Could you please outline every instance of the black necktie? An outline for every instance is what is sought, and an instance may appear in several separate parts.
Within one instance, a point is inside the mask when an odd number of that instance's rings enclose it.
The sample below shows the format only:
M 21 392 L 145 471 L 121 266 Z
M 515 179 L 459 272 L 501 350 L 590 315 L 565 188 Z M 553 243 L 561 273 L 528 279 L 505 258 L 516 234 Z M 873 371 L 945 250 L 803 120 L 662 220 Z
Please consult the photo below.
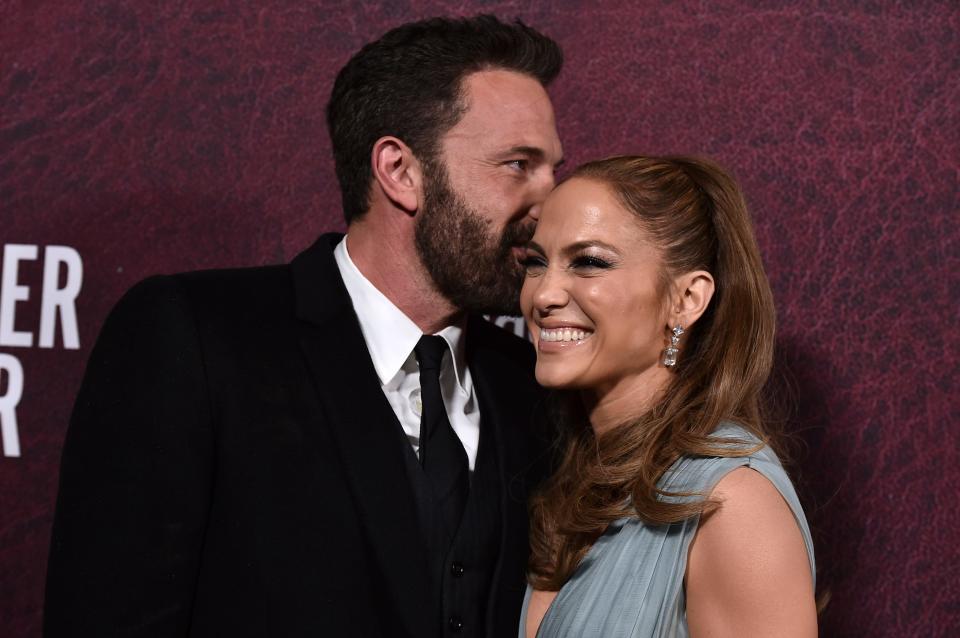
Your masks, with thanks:
M 450 537 L 456 532 L 466 504 L 469 489 L 468 462 L 464 448 L 448 420 L 442 395 L 439 377 L 442 359 L 448 348 L 446 341 L 440 336 L 423 335 L 414 350 L 419 366 L 422 404 L 419 446 L 420 463 L 432 486 L 435 497 Z

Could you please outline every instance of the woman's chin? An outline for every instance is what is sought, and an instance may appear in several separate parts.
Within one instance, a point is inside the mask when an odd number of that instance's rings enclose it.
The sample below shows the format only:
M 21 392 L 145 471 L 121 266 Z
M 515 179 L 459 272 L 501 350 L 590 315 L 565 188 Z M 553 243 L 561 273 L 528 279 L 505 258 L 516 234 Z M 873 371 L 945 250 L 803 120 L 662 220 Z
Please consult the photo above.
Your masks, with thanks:
M 575 389 L 578 387 L 576 383 L 576 377 L 571 370 L 567 370 L 557 369 L 557 366 L 543 366 L 538 363 L 536 367 L 535 374 L 537 382 L 543 387 L 553 389 Z

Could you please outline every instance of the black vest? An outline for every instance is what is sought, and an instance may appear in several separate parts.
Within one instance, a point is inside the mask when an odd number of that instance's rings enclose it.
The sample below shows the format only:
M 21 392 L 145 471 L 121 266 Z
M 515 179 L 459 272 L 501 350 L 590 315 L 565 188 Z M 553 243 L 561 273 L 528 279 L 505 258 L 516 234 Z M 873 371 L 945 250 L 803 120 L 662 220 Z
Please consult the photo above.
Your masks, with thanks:
M 406 446 L 410 453 L 405 455 L 408 475 L 416 498 L 418 519 L 430 562 L 431 587 L 441 613 L 437 636 L 481 638 L 486 635 L 486 616 L 490 600 L 491 586 L 500 548 L 501 525 L 499 471 L 493 427 L 482 429 L 475 469 L 471 476 L 469 496 L 461 523 L 451 540 L 443 528 L 442 520 L 434 505 L 430 485 L 412 449 Z

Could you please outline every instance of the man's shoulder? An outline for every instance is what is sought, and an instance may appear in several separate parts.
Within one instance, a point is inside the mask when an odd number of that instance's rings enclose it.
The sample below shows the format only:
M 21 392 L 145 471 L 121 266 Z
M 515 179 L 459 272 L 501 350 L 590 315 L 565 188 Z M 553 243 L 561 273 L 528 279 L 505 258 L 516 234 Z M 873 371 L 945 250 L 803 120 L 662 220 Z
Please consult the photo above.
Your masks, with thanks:
M 213 302 L 219 303 L 239 301 L 246 303 L 255 303 L 259 300 L 270 299 L 282 296 L 293 296 L 290 265 L 285 264 L 253 267 L 191 271 L 168 275 L 190 298 L 193 302 L 203 304 Z
M 218 317 L 224 317 L 237 322 L 255 315 L 286 310 L 292 312 L 295 303 L 289 265 L 274 265 L 255 267 L 192 271 L 150 276 L 134 284 L 117 303 L 112 314 L 141 316 L 178 314 L 196 320 L 209 321 Z
M 217 286 L 234 283 L 246 285 L 253 283 L 289 276 L 290 264 L 274 264 L 268 265 L 198 270 L 173 273 L 166 276 L 191 285 L 206 286 Z

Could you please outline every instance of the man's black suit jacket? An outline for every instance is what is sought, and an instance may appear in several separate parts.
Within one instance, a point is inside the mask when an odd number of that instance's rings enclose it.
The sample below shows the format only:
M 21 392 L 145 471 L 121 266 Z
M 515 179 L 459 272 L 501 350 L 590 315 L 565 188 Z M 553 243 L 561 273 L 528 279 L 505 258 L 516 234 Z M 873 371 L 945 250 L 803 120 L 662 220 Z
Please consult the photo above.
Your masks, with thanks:
M 433 636 L 438 632 L 439 603 L 429 591 L 426 556 L 417 527 L 414 502 L 402 455 L 406 440 L 382 391 L 331 250 L 340 237 L 329 234 L 285 266 L 189 273 L 148 279 L 129 291 L 108 318 L 90 359 L 65 442 L 51 548 L 45 606 L 45 633 L 49 636 Z M 480 401 L 482 437 L 494 431 L 499 450 L 503 521 L 500 556 L 487 610 L 488 636 L 515 636 L 528 550 L 526 497 L 543 473 L 545 437 L 534 435 L 530 424 L 540 396 L 532 374 L 533 352 L 528 344 L 479 318 L 471 318 L 467 330 L 467 357 Z

